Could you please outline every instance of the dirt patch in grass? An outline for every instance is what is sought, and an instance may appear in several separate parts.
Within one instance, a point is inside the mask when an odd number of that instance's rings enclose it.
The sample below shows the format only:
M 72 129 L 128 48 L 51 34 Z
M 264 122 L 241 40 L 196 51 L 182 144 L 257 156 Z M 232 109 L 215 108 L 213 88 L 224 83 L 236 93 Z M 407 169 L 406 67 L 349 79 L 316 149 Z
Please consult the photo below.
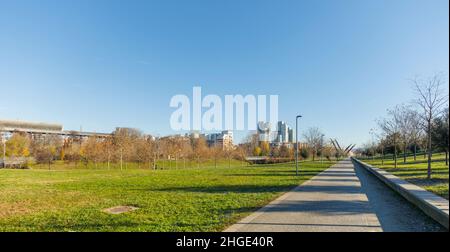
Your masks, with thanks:
M 102 211 L 110 214 L 119 214 L 134 211 L 138 209 L 137 207 L 131 206 L 116 206 L 115 207 L 107 208 Z

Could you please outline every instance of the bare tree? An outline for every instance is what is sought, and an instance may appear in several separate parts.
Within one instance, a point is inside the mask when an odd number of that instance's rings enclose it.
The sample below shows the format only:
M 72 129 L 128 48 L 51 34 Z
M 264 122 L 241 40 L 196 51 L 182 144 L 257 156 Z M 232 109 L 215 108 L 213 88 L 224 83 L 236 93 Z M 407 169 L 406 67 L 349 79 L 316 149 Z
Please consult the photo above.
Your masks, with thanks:
M 130 128 L 117 128 L 113 133 L 113 143 L 116 147 L 116 151 L 119 157 L 120 161 L 120 166 L 123 170 L 123 163 L 125 160 L 125 168 L 127 168 L 129 162 L 136 159 L 136 153 L 134 149 L 135 145 L 133 143 L 138 139 L 142 137 L 142 132 L 136 129 Z
M 413 125 L 419 122 L 416 121 L 417 116 L 417 112 L 413 110 L 408 106 L 404 105 L 400 105 L 398 108 L 398 115 L 397 115 L 399 127 L 399 136 L 401 141 L 401 145 L 403 149 L 403 163 L 406 163 L 407 154 L 407 150 L 409 146 L 413 141 L 413 136 L 417 130 L 418 125 Z
M 442 112 L 442 107 L 446 104 L 448 104 L 448 97 L 447 92 L 444 92 L 443 88 L 444 82 L 442 74 L 436 74 L 430 78 L 426 80 L 419 79 L 417 78 L 412 80 L 417 96 L 414 102 L 422 109 L 421 116 L 424 123 L 425 128 L 427 136 L 428 167 L 427 168 L 427 178 L 431 180 L 432 166 L 431 168 L 432 158 L 432 124 L 434 119 L 439 116 Z
M 315 158 L 319 150 L 321 150 L 324 144 L 324 135 L 320 130 L 319 128 L 315 127 L 310 127 L 303 135 L 304 138 L 306 143 L 310 149 L 312 153 L 313 159 L 315 162 Z
M 222 156 L 223 158 L 223 148 L 219 146 L 212 146 L 210 149 L 210 154 L 213 156 L 214 160 L 214 164 L 215 168 L 217 168 L 217 164 L 218 158 L 219 160 Z
M 92 136 L 88 138 L 88 139 L 83 145 L 84 153 L 87 160 L 93 162 L 96 169 L 98 167 L 98 163 L 102 161 L 103 157 L 103 152 L 101 144 L 100 139 L 95 136 Z
M 50 171 L 51 167 L 52 162 L 53 164 L 54 158 L 54 153 L 52 147 L 52 146 L 40 144 L 34 146 L 34 155 L 35 159 L 38 164 L 48 164 L 48 168 Z
M 193 139 L 192 142 L 192 153 L 195 158 L 197 161 L 197 167 L 200 168 L 200 158 L 207 156 L 208 152 L 208 148 L 207 145 L 206 140 L 202 138 L 197 138 L 199 139 Z
M 135 141 L 135 147 L 136 155 L 140 168 L 140 163 L 148 163 L 150 169 L 151 167 L 151 162 L 153 158 L 153 150 L 152 152 L 153 145 L 151 140 L 147 137 L 143 137 L 138 139 Z
M 413 149 L 414 161 L 416 161 L 417 157 L 417 146 L 420 146 L 420 142 L 423 137 L 423 127 L 422 127 L 419 113 L 415 110 L 411 110 L 411 113 L 409 114 L 410 118 L 410 123 L 409 128 L 408 130 L 410 143 L 413 145 Z
M 247 150 L 248 152 L 247 148 L 248 148 L 245 144 L 241 144 L 233 151 L 234 153 L 234 157 L 239 160 L 241 161 L 241 166 L 243 167 L 245 163 L 246 157 L 248 153 Z
M 392 142 L 394 149 L 394 167 L 397 168 L 397 146 L 401 128 L 401 112 L 402 114 L 401 107 L 397 106 L 392 110 L 388 110 L 388 117 L 380 120 L 378 122 L 379 128 L 383 131 L 386 136 L 392 140 Z
M 384 136 L 382 137 L 380 137 L 378 145 L 378 147 L 381 153 L 381 165 L 384 165 L 385 154 L 385 150 L 389 143 L 388 144 L 388 139 Z

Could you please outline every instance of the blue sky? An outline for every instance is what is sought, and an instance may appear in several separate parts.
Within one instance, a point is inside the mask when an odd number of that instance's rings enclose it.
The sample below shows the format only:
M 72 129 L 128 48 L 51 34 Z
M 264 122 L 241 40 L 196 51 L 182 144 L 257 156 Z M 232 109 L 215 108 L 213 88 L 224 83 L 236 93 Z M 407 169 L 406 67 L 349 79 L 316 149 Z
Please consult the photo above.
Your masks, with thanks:
M 293 125 L 296 113 L 302 113 L 301 128 L 316 126 L 322 129 L 327 136 L 336 138 L 345 144 L 362 143 L 370 138 L 369 131 L 375 124 L 375 119 L 384 115 L 387 108 L 402 102 L 409 102 L 414 94 L 408 79 L 417 75 L 425 76 L 444 71 L 448 77 L 449 61 L 449 2 L 445 0 L 388 0 L 250 1 L 115 1 L 111 0 L 43 1 L 0 0 L 0 118 L 62 123 L 66 129 L 80 129 L 91 131 L 111 131 L 117 126 L 135 127 L 152 134 L 170 134 L 169 119 L 174 109 L 169 107 L 170 98 L 176 94 L 191 94 L 193 86 L 202 86 L 204 93 L 223 94 L 278 94 L 280 98 L 279 117 Z

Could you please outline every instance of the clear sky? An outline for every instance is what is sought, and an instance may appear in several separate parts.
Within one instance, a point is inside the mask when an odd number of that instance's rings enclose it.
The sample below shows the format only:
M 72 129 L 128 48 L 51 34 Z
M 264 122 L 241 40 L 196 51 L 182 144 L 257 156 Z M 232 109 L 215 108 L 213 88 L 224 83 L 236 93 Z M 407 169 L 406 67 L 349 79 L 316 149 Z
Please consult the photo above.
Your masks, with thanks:
M 370 0 L 250 1 L 211 0 L 205 1 L 115 1 L 111 0 L 43 1 L 0 0 L 0 118 L 62 123 L 66 129 L 79 129 L 81 124 L 85 131 L 110 132 L 117 126 L 135 127 L 152 134 L 170 134 L 169 118 L 174 109 L 169 107 L 170 98 L 176 94 L 191 94 L 193 86 L 202 86 L 204 93 L 224 94 L 278 94 L 280 99 L 279 118 L 293 125 L 297 113 L 302 114 L 301 129 L 316 125 L 329 137 L 335 137 L 344 144 L 364 142 L 370 138 L 369 129 L 375 125 L 375 119 L 384 115 L 387 108 L 402 102 L 409 102 L 413 96 L 409 79 L 417 75 L 425 76 L 444 71 L 448 77 L 449 61 L 449 0 Z

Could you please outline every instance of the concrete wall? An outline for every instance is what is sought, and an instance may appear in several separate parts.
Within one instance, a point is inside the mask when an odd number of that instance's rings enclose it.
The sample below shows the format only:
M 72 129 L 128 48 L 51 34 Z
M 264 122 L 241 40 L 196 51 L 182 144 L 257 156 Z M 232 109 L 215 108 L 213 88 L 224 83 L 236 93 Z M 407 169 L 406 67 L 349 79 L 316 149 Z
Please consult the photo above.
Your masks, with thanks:
M 407 200 L 416 206 L 429 216 L 448 229 L 449 227 L 449 201 L 418 186 L 412 184 L 393 175 L 382 169 L 374 167 L 355 158 L 351 159 L 360 165 L 374 175 L 384 183 Z

